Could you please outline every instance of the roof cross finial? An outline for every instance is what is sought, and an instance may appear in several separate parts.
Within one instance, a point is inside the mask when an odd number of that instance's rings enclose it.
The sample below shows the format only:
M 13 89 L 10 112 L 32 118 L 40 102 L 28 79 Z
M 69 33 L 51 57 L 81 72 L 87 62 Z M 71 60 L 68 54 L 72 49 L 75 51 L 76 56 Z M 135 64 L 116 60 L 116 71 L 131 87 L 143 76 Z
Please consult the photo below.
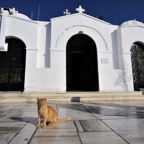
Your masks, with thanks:
M 72 14 L 68 11 L 68 9 L 66 9 L 66 11 L 63 12 L 63 14 L 68 15 Z
M 80 13 L 86 12 L 84 11 L 86 10 L 81 7 L 83 6 L 79 6 L 79 8 L 76 8 L 76 12 L 77 11 Z

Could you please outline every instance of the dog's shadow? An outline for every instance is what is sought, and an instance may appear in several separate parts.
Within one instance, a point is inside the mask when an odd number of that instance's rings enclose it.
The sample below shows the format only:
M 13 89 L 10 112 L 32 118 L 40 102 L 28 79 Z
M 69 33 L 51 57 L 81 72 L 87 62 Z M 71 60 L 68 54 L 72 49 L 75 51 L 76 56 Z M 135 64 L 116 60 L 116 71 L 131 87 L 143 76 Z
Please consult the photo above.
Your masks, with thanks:
M 33 124 L 31 125 L 36 125 L 37 121 L 37 118 L 31 117 L 10 117 L 10 119 L 16 121 L 21 122 L 25 122 Z

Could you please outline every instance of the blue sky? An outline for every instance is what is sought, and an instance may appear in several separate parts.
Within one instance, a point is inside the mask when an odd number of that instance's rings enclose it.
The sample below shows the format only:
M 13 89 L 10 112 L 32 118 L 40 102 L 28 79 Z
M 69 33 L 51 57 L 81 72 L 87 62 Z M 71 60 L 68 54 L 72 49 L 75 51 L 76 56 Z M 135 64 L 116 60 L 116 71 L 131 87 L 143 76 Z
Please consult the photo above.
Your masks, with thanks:
M 37 20 L 38 16 L 38 9 L 40 4 L 40 11 L 39 20 L 44 21 L 49 21 L 51 17 L 52 18 L 61 16 L 65 15 L 62 13 L 67 9 L 72 13 L 70 14 L 76 13 L 75 9 L 80 5 L 85 9 L 85 13 L 94 17 L 100 18 L 98 17 L 103 16 L 104 16 L 104 20 L 112 24 L 119 25 L 128 20 L 133 20 L 135 19 L 139 21 L 144 22 L 144 0 L 0 0 L 0 7 L 8 7 L 12 8 L 15 7 L 19 12 L 24 14 L 31 18 L 32 15 L 33 20 Z

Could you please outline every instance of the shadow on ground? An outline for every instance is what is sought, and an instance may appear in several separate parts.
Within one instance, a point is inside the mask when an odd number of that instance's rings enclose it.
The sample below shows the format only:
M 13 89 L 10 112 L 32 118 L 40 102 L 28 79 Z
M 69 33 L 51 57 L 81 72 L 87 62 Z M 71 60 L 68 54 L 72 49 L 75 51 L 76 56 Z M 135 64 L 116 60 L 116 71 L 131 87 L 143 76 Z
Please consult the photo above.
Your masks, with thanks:
M 15 121 L 22 122 L 27 122 L 28 124 L 28 122 L 32 124 L 32 125 L 36 125 L 37 121 L 37 118 L 29 117 L 10 117 L 10 119 Z
M 144 118 L 144 107 L 142 106 L 133 106 L 121 104 L 107 103 L 85 103 L 78 105 L 78 103 L 74 103 L 70 104 L 58 104 L 58 106 L 62 108 L 66 108 L 68 109 L 80 111 L 88 113 L 97 114 L 101 116 L 115 116 L 122 117 L 139 118 Z M 73 98 L 72 102 L 78 102 L 79 100 L 79 98 Z

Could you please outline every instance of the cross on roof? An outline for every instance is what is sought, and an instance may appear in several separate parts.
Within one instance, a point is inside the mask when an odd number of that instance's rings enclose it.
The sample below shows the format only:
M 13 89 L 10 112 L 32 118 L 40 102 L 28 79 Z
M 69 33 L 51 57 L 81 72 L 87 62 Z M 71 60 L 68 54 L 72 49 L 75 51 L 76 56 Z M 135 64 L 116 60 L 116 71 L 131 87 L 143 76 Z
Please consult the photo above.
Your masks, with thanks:
M 86 10 L 81 7 L 83 6 L 79 6 L 79 8 L 76 8 L 76 12 L 77 11 L 80 13 L 86 12 L 84 11 Z
M 72 14 L 68 11 L 68 9 L 66 9 L 66 11 L 63 12 L 63 14 L 68 15 Z

